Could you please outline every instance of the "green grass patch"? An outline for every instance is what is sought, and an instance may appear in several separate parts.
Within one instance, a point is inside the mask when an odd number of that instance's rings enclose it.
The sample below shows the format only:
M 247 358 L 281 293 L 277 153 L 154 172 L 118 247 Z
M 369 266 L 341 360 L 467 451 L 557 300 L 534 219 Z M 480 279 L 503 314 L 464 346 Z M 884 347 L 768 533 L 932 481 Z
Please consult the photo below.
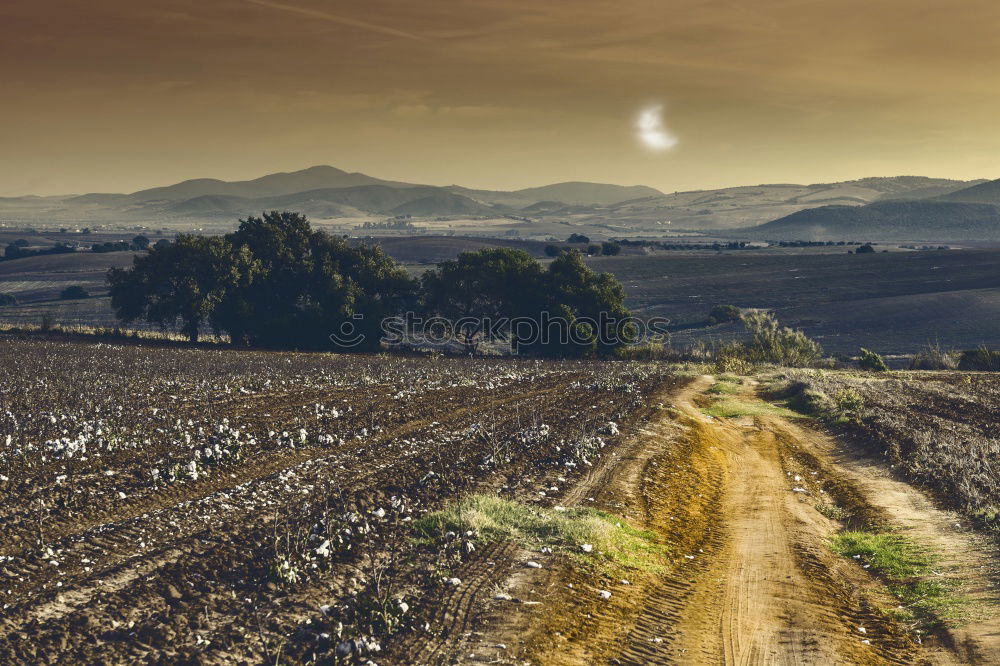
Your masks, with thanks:
M 706 390 L 706 393 L 714 395 L 733 395 L 739 392 L 740 388 L 739 383 L 719 378 L 713 385 Z
M 655 572 L 662 571 L 665 547 L 656 542 L 653 532 L 636 529 L 620 518 L 599 510 L 584 508 L 573 508 L 562 511 L 537 507 L 489 495 L 475 494 L 453 503 L 442 510 L 428 514 L 415 522 L 414 529 L 419 542 L 436 545 L 449 530 L 459 535 L 472 530 L 478 542 L 512 541 L 535 549 L 545 546 L 565 553 L 581 565 L 612 575 L 629 569 Z M 592 547 L 591 553 L 584 552 L 581 547 L 587 543 Z
M 835 535 L 831 541 L 831 548 L 839 554 L 850 557 L 858 556 L 863 563 L 868 565 L 877 572 L 891 579 L 898 580 L 926 574 L 929 569 L 931 562 L 926 552 L 908 539 L 900 535 L 889 533 L 877 533 L 849 530 Z
M 736 418 L 746 416 L 762 416 L 766 415 L 779 416 L 786 418 L 801 418 L 801 415 L 783 407 L 778 406 L 755 399 L 745 400 L 726 396 L 714 398 L 711 405 L 700 410 L 706 414 L 718 418 Z
M 932 570 L 934 559 L 932 555 L 911 540 L 897 534 L 860 531 L 844 531 L 832 538 L 830 544 L 834 552 L 858 560 L 886 582 L 889 589 L 899 602 L 899 606 L 892 613 L 903 621 L 916 623 L 926 627 L 955 622 L 968 616 L 968 601 L 961 593 L 959 580 L 937 576 Z

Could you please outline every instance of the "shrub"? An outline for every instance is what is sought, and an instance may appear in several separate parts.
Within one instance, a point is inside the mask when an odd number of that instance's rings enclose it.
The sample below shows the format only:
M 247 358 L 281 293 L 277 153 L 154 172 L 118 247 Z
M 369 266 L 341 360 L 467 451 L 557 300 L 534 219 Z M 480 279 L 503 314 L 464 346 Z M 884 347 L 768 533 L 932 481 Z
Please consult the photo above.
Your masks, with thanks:
M 790 367 L 804 367 L 816 362 L 822 355 L 822 347 L 816 342 L 807 337 L 802 331 L 780 326 L 773 314 L 765 312 L 751 312 L 743 315 L 742 320 L 746 329 L 751 335 L 752 341 L 749 347 L 750 360 L 760 363 L 770 363 Z
M 855 250 L 855 254 L 863 254 L 874 253 L 876 252 L 873 246 L 869 242 L 869 244 L 862 245 Z
M 554 245 L 550 244 L 545 246 L 544 251 L 544 255 L 551 257 L 555 257 L 559 255 L 561 249 Z
M 736 306 L 730 305 L 720 305 L 715 306 L 711 309 L 707 320 L 710 325 L 738 321 L 742 318 L 742 310 Z
M 983 346 L 973 351 L 966 351 L 962 353 L 958 363 L 958 369 L 962 370 L 979 371 L 1000 371 L 1000 351 L 992 351 Z
M 944 350 L 936 343 L 929 344 L 922 350 L 914 355 L 909 366 L 910 370 L 948 370 L 957 368 L 957 360 L 954 352 Z
M 855 389 L 851 388 L 847 388 L 836 392 L 833 397 L 838 415 L 843 418 L 851 420 L 858 420 L 864 407 L 864 397 Z
M 83 287 L 79 285 L 72 285 L 62 290 L 59 297 L 64 300 L 69 300 L 84 299 L 89 297 L 89 292 Z
M 590 242 L 590 238 L 582 234 L 576 233 L 572 233 L 567 239 L 567 243 L 574 243 L 587 244 Z
M 671 359 L 676 357 L 676 353 L 671 349 L 668 335 L 665 335 L 642 343 L 625 345 L 617 348 L 614 353 L 616 357 L 629 360 L 646 360 L 646 361 Z
M 715 372 L 721 374 L 749 375 L 754 372 L 756 365 L 753 360 L 750 349 L 741 342 L 733 342 L 721 346 L 715 351 L 714 368 Z
M 18 301 L 14 295 L 4 293 L 0 293 L 0 306 L 11 305 L 16 305 Z
M 860 348 L 859 368 L 879 372 L 889 371 L 883 359 L 880 355 L 865 348 Z
M 601 244 L 590 244 L 587 249 L 587 255 L 593 256 L 601 254 L 602 248 Z
M 608 256 L 614 256 L 620 254 L 622 249 L 621 245 L 617 242 L 613 241 L 609 241 L 601 244 L 601 254 Z

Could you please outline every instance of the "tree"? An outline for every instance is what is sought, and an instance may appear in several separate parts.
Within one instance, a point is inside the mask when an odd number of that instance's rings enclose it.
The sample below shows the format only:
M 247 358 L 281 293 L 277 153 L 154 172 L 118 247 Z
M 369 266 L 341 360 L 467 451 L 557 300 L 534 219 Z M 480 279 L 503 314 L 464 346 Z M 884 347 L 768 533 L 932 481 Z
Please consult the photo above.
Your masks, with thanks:
M 590 238 L 582 234 L 576 233 L 572 233 L 567 239 L 567 243 L 575 243 L 586 244 L 590 242 Z
M 146 255 L 134 258 L 132 269 L 113 269 L 108 276 L 117 317 L 125 321 L 143 319 L 167 327 L 181 321 L 181 330 L 194 342 L 204 324 L 228 333 L 233 344 L 252 344 L 276 348 L 327 348 L 335 344 L 356 349 L 377 348 L 382 335 L 382 319 L 416 300 L 416 282 L 391 258 L 379 248 L 363 245 L 353 248 L 345 240 L 311 228 L 305 217 L 296 213 L 272 212 L 242 220 L 238 229 L 224 238 L 181 235 L 172 243 L 161 238 Z M 348 342 L 333 342 L 331 335 L 344 333 L 347 323 L 355 329 Z
M 610 273 L 595 273 L 584 263 L 582 255 L 577 250 L 562 254 L 548 265 L 542 289 L 545 308 L 550 314 L 558 314 L 566 330 L 567 340 L 540 340 L 534 345 L 525 345 L 530 349 L 552 355 L 584 356 L 593 353 L 606 353 L 632 340 L 636 332 L 628 322 L 631 315 L 624 306 L 625 292 L 620 282 Z
M 79 285 L 73 285 L 68 287 L 67 287 L 60 292 L 60 298 L 64 300 L 71 300 L 84 299 L 89 297 L 89 292 L 83 287 Z
M 870 243 L 859 246 L 855 251 L 855 254 L 862 254 L 875 253 L 876 251 L 874 247 Z
M 510 341 L 516 350 L 558 356 L 578 356 L 607 351 L 631 339 L 633 331 L 623 324 L 629 315 L 624 306 L 624 288 L 611 274 L 596 274 L 587 267 L 579 251 L 563 252 L 544 268 L 526 252 L 507 248 L 487 248 L 476 252 L 464 252 L 455 260 L 444 262 L 435 270 L 425 274 L 422 280 L 424 305 L 430 313 L 448 318 L 452 321 L 452 333 L 465 343 L 467 351 L 474 352 L 480 341 L 496 337 Z M 497 327 L 498 322 L 508 320 L 507 326 Z
M 588 245 L 587 250 L 587 256 L 595 256 L 601 254 L 602 250 L 602 246 L 596 243 Z
M 361 245 L 353 248 L 344 239 L 331 236 L 323 231 L 313 231 L 305 217 L 296 213 L 273 211 L 242 220 L 239 229 L 226 237 L 236 250 L 246 250 L 258 264 L 258 273 L 252 280 L 240 282 L 223 301 L 213 321 L 220 329 L 228 331 L 234 343 L 245 342 L 269 347 L 326 348 L 337 343 L 353 349 L 377 349 L 382 334 L 381 319 L 416 301 L 416 283 L 395 261 L 376 246 Z M 343 332 L 348 324 L 353 331 L 347 338 L 363 337 L 359 342 L 333 343 L 331 335 Z
M 615 256 L 621 254 L 622 247 L 617 241 L 608 241 L 601 244 L 601 254 L 608 256 Z
M 539 313 L 543 271 L 541 265 L 523 250 L 497 247 L 461 253 L 457 259 L 441 263 L 436 270 L 428 271 L 422 278 L 422 295 L 425 308 L 432 313 L 449 319 L 453 326 L 452 334 L 461 339 L 470 353 L 476 351 L 479 339 L 492 339 L 491 325 L 503 318 L 536 317 Z M 502 335 L 509 338 L 509 331 L 504 330 Z
M 149 248 L 150 244 L 150 240 L 146 236 L 142 235 L 136 235 L 132 240 L 132 246 L 136 249 L 141 250 L 145 250 Z
M 108 274 L 112 305 L 118 318 L 126 322 L 142 319 L 165 327 L 174 325 L 180 320 L 180 329 L 191 342 L 197 342 L 200 329 L 212 316 L 230 288 L 254 273 L 254 263 L 248 252 L 236 250 L 223 238 L 180 234 L 174 242 L 162 247 L 155 247 L 145 255 L 135 257 L 131 269 L 112 268 Z
M 544 254 L 549 257 L 554 257 L 558 256 L 561 250 L 558 246 L 551 244 L 547 244 L 544 249 Z

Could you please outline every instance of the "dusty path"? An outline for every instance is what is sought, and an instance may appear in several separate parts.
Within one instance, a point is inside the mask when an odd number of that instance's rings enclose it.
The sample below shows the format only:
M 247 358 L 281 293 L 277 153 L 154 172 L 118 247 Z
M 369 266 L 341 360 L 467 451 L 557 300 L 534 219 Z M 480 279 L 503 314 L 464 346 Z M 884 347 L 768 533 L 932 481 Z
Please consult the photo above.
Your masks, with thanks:
M 668 570 L 654 575 L 639 574 L 627 585 L 589 578 L 552 556 L 526 552 L 508 554 L 491 580 L 515 599 L 488 602 L 482 632 L 470 632 L 449 660 L 460 663 L 621 664 L 678 663 L 774 664 L 998 663 L 996 616 L 989 613 L 921 645 L 885 611 L 896 604 L 883 585 L 853 561 L 831 552 L 828 538 L 844 527 L 818 511 L 817 502 L 847 506 L 856 515 L 884 526 L 911 531 L 918 542 L 950 551 L 947 567 L 971 583 L 971 595 L 989 611 L 997 608 L 995 590 L 988 581 L 992 561 L 973 534 L 954 528 L 954 518 L 933 508 L 918 490 L 890 479 L 875 461 L 863 460 L 817 431 L 796 424 L 773 410 L 751 410 L 753 415 L 716 419 L 700 411 L 712 378 L 702 377 L 677 394 L 661 397 L 670 407 L 562 499 L 568 505 L 592 502 L 658 534 L 670 550 Z M 541 560 L 544 570 L 523 569 L 525 559 Z M 749 385 L 740 398 L 761 407 Z M 595 593 L 603 586 L 613 591 L 611 600 L 600 600 Z
M 953 663 L 1000 664 L 1000 553 L 996 544 L 970 528 L 965 519 L 957 514 L 937 507 L 925 493 L 909 484 L 894 478 L 883 461 L 871 457 L 849 442 L 840 442 L 797 427 L 793 424 L 783 423 L 782 428 L 790 436 L 806 442 L 830 459 L 844 477 L 869 499 L 894 527 L 936 555 L 935 572 L 943 578 L 951 578 L 958 582 L 971 607 L 970 617 L 966 621 L 957 623 L 944 634 L 929 642 L 926 657 L 934 663 Z

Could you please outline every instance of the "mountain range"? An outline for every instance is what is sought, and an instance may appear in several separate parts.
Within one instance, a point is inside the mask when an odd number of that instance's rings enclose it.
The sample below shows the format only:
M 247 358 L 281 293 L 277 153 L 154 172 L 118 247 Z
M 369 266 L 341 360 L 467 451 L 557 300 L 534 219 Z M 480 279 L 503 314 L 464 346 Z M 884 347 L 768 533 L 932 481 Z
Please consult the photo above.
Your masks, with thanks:
M 887 177 L 818 184 L 767 184 L 685 192 L 664 193 L 651 187 L 581 182 L 568 182 L 511 191 L 474 189 L 455 185 L 441 187 L 387 180 L 326 166 L 315 167 L 242 181 L 196 179 L 130 193 L 95 193 L 61 196 L 0 198 L 0 218 L 15 222 L 138 223 L 175 226 L 234 223 L 237 218 L 271 209 L 298 210 L 315 219 L 352 220 L 404 216 L 453 219 L 511 218 L 522 226 L 521 234 L 553 233 L 553 224 L 566 224 L 609 235 L 692 232 L 739 237 L 810 240 L 840 239 L 861 234 L 871 240 L 935 238 L 987 239 L 1000 238 L 994 219 L 1000 200 L 1000 181 L 965 181 L 914 176 Z

